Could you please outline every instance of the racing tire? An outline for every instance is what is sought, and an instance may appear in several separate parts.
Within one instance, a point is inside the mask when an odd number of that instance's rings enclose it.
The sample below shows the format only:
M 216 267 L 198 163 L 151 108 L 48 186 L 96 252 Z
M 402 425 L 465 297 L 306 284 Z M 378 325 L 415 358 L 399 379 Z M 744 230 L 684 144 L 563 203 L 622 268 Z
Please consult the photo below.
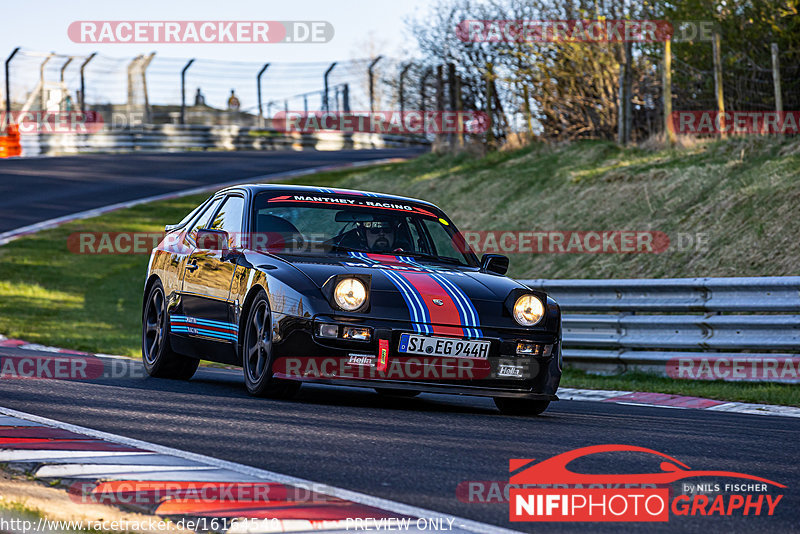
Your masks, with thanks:
M 550 401 L 544 400 L 522 399 L 515 398 L 495 397 L 494 402 L 498 409 L 505 415 L 526 416 L 536 416 L 542 414 L 548 408 Z
M 405 390 L 385 388 L 375 388 L 375 390 L 379 395 L 383 396 L 398 397 L 409 398 L 418 396 L 422 392 L 415 390 Z
M 143 307 L 142 322 L 142 359 L 146 371 L 151 377 L 181 380 L 189 380 L 195 373 L 199 364 L 199 360 L 175 352 L 171 347 L 169 335 L 169 319 L 166 307 L 166 299 L 162 283 L 157 279 L 151 287 L 148 293 Z
M 291 398 L 300 388 L 300 382 L 283 380 L 274 378 L 272 367 L 273 363 L 272 326 L 270 305 L 264 291 L 260 290 L 251 303 L 245 321 L 242 326 L 241 349 L 242 362 L 245 383 L 248 393 L 254 396 L 281 399 Z

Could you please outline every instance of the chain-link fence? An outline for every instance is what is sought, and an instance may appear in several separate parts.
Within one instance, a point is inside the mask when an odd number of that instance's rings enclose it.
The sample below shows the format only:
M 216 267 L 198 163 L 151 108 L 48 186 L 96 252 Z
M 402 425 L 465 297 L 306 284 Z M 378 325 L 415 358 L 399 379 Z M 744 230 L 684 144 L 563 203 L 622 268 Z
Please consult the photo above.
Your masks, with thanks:
M 124 120 L 150 124 L 231 124 L 267 128 L 278 112 L 364 112 L 372 110 L 470 110 L 488 113 L 491 128 L 479 139 L 493 143 L 516 133 L 553 139 L 616 138 L 623 142 L 640 141 L 663 133 L 669 112 L 719 111 L 766 112 L 800 109 L 800 50 L 779 50 L 769 42 L 755 43 L 749 53 L 726 51 L 724 38 L 716 62 L 712 42 L 673 43 L 669 76 L 665 76 L 665 43 L 632 44 L 625 61 L 624 44 L 596 47 L 589 53 L 574 45 L 555 44 L 539 48 L 539 62 L 499 61 L 494 64 L 436 58 L 411 62 L 386 57 L 324 62 L 253 62 L 161 57 L 155 54 L 118 58 L 97 54 L 78 56 L 19 50 L 7 61 L 7 103 L 11 111 L 93 111 L 102 114 L 104 122 L 125 127 Z M 664 106 L 665 83 L 670 83 L 672 106 Z M 563 83 L 585 72 L 585 76 L 570 87 Z M 623 80 L 630 69 L 629 90 Z M 527 58 L 538 57 L 527 49 Z M 718 74 L 723 87 L 716 87 Z
M 399 100 L 396 81 L 398 62 L 390 58 L 382 58 L 373 67 L 371 93 L 369 67 L 373 59 L 352 59 L 333 63 L 255 62 L 162 57 L 155 54 L 118 58 L 97 54 L 78 56 L 19 50 L 8 61 L 8 92 L 4 99 L 12 112 L 35 111 L 92 111 L 100 113 L 106 121 L 139 120 L 144 123 L 268 125 L 270 118 L 280 111 L 364 111 L 372 109 L 395 109 Z M 4 73 L 3 87 L 7 86 Z

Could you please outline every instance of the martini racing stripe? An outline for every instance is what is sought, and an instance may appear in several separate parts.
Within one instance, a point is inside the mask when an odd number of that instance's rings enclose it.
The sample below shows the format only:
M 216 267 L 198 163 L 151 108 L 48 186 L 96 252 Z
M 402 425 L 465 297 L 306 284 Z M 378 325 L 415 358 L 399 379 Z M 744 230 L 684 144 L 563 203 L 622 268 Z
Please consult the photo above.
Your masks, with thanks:
M 474 337 L 478 338 L 483 337 L 477 312 L 472 302 L 462 289 L 442 275 L 437 273 L 429 273 L 429 276 L 438 282 L 447 292 L 456 304 L 459 310 L 466 337 Z
M 413 325 L 416 333 L 427 334 L 434 333 L 430 325 L 431 320 L 427 307 L 426 307 L 418 290 L 403 277 L 399 273 L 391 271 L 390 269 L 382 269 L 382 271 L 394 284 L 398 289 L 403 297 L 408 307 Z
M 411 271 L 403 271 L 396 273 L 410 283 L 420 294 L 430 317 L 434 333 L 443 335 L 456 336 L 464 335 L 461 319 L 461 315 L 454 301 L 435 280 L 430 277 L 428 273 Z
M 473 304 L 464 291 L 445 276 L 430 269 L 416 261 L 413 257 L 405 256 L 393 256 L 378 254 L 369 254 L 361 252 L 349 252 L 348 255 L 376 266 L 387 265 L 382 271 L 386 273 L 392 272 L 391 279 L 399 289 L 403 292 L 398 285 L 403 279 L 407 282 L 406 288 L 410 287 L 413 293 L 419 295 L 422 306 L 426 311 L 430 321 L 445 324 L 458 324 L 462 326 L 464 336 L 470 338 L 479 338 L 483 337 L 478 314 Z M 457 322 L 455 318 L 448 319 L 445 310 L 429 307 L 422 290 L 424 286 L 431 297 L 449 297 L 445 301 L 451 301 L 460 316 Z M 415 268 L 411 270 L 396 269 L 391 266 L 403 264 Z M 425 279 L 419 276 L 431 278 L 434 282 L 434 286 L 430 286 Z M 453 335 L 451 331 L 445 332 L 441 328 L 433 328 L 441 331 L 436 333 L 446 333 Z M 402 280 L 398 282 L 398 277 Z
M 477 311 L 468 296 L 464 293 L 462 289 L 444 276 L 431 270 L 426 270 L 431 278 L 437 281 L 452 299 L 458 308 L 461 319 L 461 324 L 464 325 L 464 335 L 473 338 L 479 338 L 483 336 Z M 424 268 L 425 266 L 416 261 L 413 257 L 405 256 L 396 256 L 396 260 L 411 266 Z
M 430 315 L 422 297 L 417 289 L 404 277 L 390 268 L 386 267 L 380 269 L 398 289 L 407 305 L 415 333 L 428 334 L 433 332 Z M 348 252 L 348 255 L 354 258 L 360 259 L 370 264 L 380 267 L 381 262 L 373 256 L 383 258 L 392 258 L 391 256 L 387 256 L 363 253 L 364 252 Z
M 230 341 L 238 341 L 238 326 L 232 323 L 223 322 L 185 316 L 179 315 L 170 316 L 170 328 L 172 332 L 199 335 Z

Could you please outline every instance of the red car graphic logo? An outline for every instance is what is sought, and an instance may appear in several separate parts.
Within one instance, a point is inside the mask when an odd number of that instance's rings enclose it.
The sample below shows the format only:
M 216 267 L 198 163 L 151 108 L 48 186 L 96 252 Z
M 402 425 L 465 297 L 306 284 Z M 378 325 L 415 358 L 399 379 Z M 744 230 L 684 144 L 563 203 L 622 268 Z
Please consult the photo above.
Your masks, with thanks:
M 782 488 L 787 487 L 772 480 L 737 472 L 710 470 L 693 470 L 687 465 L 672 457 L 660 452 L 642 447 L 618 444 L 605 444 L 585 447 L 566 452 L 537 463 L 510 477 L 510 485 L 570 484 L 669 484 L 679 480 L 694 477 L 709 477 L 714 476 L 747 479 L 767 483 Z M 639 452 L 659 456 L 666 459 L 660 463 L 661 473 L 625 474 L 586 474 L 572 471 L 566 467 L 573 460 L 590 455 L 605 452 Z M 512 459 L 509 464 L 511 472 L 531 463 L 535 459 Z

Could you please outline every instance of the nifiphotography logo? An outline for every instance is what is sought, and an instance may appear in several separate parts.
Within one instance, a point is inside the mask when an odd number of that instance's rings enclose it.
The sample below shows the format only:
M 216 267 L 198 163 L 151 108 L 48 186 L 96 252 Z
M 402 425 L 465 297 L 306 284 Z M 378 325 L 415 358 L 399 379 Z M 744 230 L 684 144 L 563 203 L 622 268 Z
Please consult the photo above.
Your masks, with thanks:
M 597 522 L 608 521 L 631 522 L 668 522 L 671 514 L 677 516 L 772 516 L 784 495 L 775 493 L 775 488 L 787 488 L 780 483 L 756 476 L 737 472 L 710 470 L 694 470 L 675 458 L 654 450 L 636 446 L 616 444 L 605 444 L 575 449 L 537 463 L 532 459 L 511 459 L 509 465 L 511 474 L 509 495 L 510 521 Z M 610 452 L 642 453 L 660 457 L 660 473 L 600 474 L 574 472 L 567 467 L 571 462 L 597 454 Z M 680 483 L 680 491 L 671 491 L 673 483 Z M 615 470 L 620 470 L 619 461 L 614 461 Z M 691 478 L 699 479 L 691 482 L 682 482 Z

